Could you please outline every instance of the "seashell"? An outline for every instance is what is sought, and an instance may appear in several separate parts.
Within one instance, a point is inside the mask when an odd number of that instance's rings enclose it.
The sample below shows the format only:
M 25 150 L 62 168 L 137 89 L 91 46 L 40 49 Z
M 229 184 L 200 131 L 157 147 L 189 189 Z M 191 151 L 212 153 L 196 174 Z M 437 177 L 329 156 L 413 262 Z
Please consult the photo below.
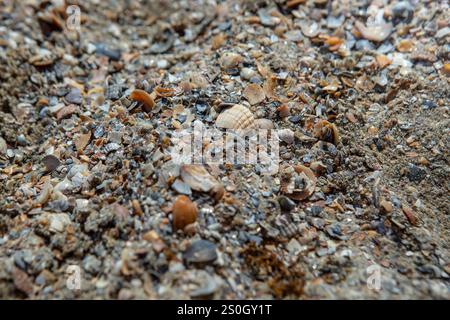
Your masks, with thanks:
M 155 93 L 157 96 L 166 98 L 171 97 L 175 94 L 175 90 L 172 88 L 166 88 L 158 86 L 154 89 Z
M 212 190 L 217 190 L 219 183 L 202 165 L 197 165 L 194 164 L 190 165 L 182 165 L 180 168 L 180 174 L 184 182 L 188 184 L 193 190 L 204 192 L 208 192 Z
M 320 27 L 319 24 L 313 21 L 314 22 L 307 21 L 303 21 L 300 26 L 300 28 L 302 32 L 305 36 L 309 38 L 313 38 L 317 36 L 318 35 L 320 31 Z
M 380 68 L 382 69 L 389 65 L 392 61 L 385 55 L 377 55 L 376 58 L 376 60 Z
M 324 141 L 331 142 L 335 145 L 338 145 L 340 140 L 339 133 L 337 128 L 335 124 L 331 123 L 326 120 L 319 120 L 319 122 L 315 125 L 314 130 L 314 136 L 319 139 Z
M 285 118 L 291 115 L 289 106 L 287 104 L 283 104 L 277 108 L 277 111 L 279 115 L 281 118 Z
M 219 115 L 216 121 L 217 127 L 226 129 L 230 129 L 234 130 L 238 134 L 242 135 L 252 130 L 256 130 L 257 127 L 254 116 L 250 110 L 244 106 L 237 104 L 231 108 L 226 110 Z
M 450 76 L 450 63 L 446 63 L 448 64 L 444 64 L 443 68 L 442 66 L 442 71 L 445 75 Z
M 78 112 L 79 111 L 79 107 L 75 105 L 71 104 L 71 105 L 66 106 L 61 109 L 56 113 L 56 117 L 58 121 L 69 117 L 73 114 Z
M 132 207 L 134 212 L 137 216 L 142 216 L 144 213 L 139 201 L 137 199 L 133 199 L 131 202 Z
M 254 83 L 250 84 L 244 89 L 243 94 L 244 96 L 251 105 L 255 105 L 260 103 L 265 100 L 266 96 L 264 90 L 257 84 Z
M 243 57 L 239 54 L 231 52 L 226 52 L 222 54 L 222 55 L 219 62 L 221 66 L 224 70 L 230 69 L 238 67 L 241 62 L 243 61 Z
M 399 52 L 410 52 L 412 51 L 414 46 L 413 42 L 409 39 L 403 39 L 399 41 L 396 47 Z
M 221 184 L 217 184 L 212 188 L 211 192 L 213 196 L 215 201 L 218 202 L 224 197 L 225 193 L 225 189 L 223 185 Z
M 380 23 L 375 25 L 367 26 L 362 23 L 363 22 L 357 21 L 356 20 L 355 25 L 357 29 L 365 39 L 376 42 L 381 42 L 387 39 L 390 35 L 393 29 L 393 27 L 392 23 Z
M 36 67 L 47 67 L 51 66 L 54 62 L 54 60 L 49 57 L 44 56 L 40 55 L 35 55 L 29 59 L 29 63 Z
M 315 161 L 310 164 L 310 167 L 313 171 L 314 172 L 319 175 L 322 174 L 324 174 L 327 170 L 327 166 L 321 161 Z
M 6 154 L 7 150 L 7 144 L 5 140 L 0 136 L 0 154 Z
M 214 50 L 216 50 L 218 49 L 225 43 L 226 39 L 226 35 L 224 33 L 220 33 L 216 35 L 212 38 L 211 44 L 211 48 Z
M 87 145 L 88 145 L 91 138 L 91 133 L 90 131 L 84 134 L 80 134 L 75 140 L 74 143 L 78 153 L 82 153 L 82 152 Z
M 184 195 L 179 195 L 175 201 L 172 208 L 173 221 L 173 225 L 175 230 L 179 230 L 179 229 L 183 230 L 186 226 L 195 222 L 197 218 L 197 212 L 198 212 L 196 204 L 191 201 L 188 197 Z
M 408 206 L 404 204 L 402 204 L 402 210 L 405 216 L 409 222 L 413 225 L 417 225 L 418 223 L 418 219 L 412 209 Z
M 295 136 L 293 131 L 289 129 L 280 129 L 282 130 L 278 130 L 278 136 L 280 140 L 287 143 L 288 144 L 293 144 L 295 140 Z
M 143 108 L 145 112 L 150 112 L 153 108 L 155 105 L 155 103 L 153 99 L 150 94 L 143 90 L 137 89 L 136 89 L 130 94 L 130 99 L 136 101 L 140 102 L 143 104 Z
M 256 118 L 255 123 L 258 129 L 261 129 L 270 130 L 274 128 L 274 125 L 272 121 L 268 119 L 263 118 L 261 119 L 257 119 Z
M 292 221 L 284 215 L 279 215 L 274 222 L 274 226 L 279 232 L 279 236 L 288 239 L 292 238 L 298 235 L 300 232 L 298 225 Z
M 303 200 L 307 198 L 313 194 L 316 186 L 317 179 L 315 175 L 312 170 L 302 165 L 295 165 L 293 166 L 288 166 L 282 169 L 281 186 L 281 192 L 290 198 L 294 200 Z
M 36 204 L 42 205 L 46 204 L 49 200 L 53 191 L 53 187 L 51 183 L 49 182 L 47 182 L 44 186 L 39 195 L 36 199 Z
M 288 0 L 286 3 L 286 7 L 290 9 L 293 9 L 297 7 L 301 4 L 303 4 L 307 1 L 305 0 Z
M 325 39 L 324 40 L 324 42 L 328 47 L 330 51 L 334 51 L 338 50 L 340 46 L 344 43 L 344 40 L 341 38 L 333 36 L 325 36 L 321 38 Z
M 108 143 L 104 148 L 104 152 L 107 154 L 111 152 L 119 150 L 121 147 L 122 146 L 117 143 L 116 143 L 112 142 L 114 143 Z

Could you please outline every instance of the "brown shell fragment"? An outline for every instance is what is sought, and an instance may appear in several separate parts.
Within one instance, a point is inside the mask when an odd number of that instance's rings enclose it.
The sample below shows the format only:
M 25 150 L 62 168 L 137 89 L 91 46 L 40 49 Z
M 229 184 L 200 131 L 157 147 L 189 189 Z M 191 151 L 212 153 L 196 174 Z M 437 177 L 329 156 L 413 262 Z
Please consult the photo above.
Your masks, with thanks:
M 191 164 L 193 165 L 182 165 L 180 168 L 180 174 L 184 182 L 187 183 L 194 191 L 208 192 L 217 187 L 220 183 L 201 165 Z
M 249 131 L 258 129 L 254 117 L 249 109 L 244 106 L 237 104 L 231 108 L 226 110 L 219 115 L 216 121 L 217 127 L 226 129 L 230 129 L 235 130 L 239 134 L 244 134 Z
M 286 4 L 286 7 L 290 9 L 291 9 L 295 8 L 301 4 L 303 4 L 307 1 L 305 0 L 288 0 Z
M 46 57 L 39 55 L 35 55 L 29 59 L 29 63 L 36 67 L 47 67 L 51 66 L 54 62 L 50 57 Z
M 409 206 L 402 204 L 402 210 L 404 214 L 407 219 L 412 225 L 416 225 L 418 224 L 418 220 L 415 214 L 411 208 Z
M 154 99 L 146 91 L 138 89 L 136 89 L 131 93 L 130 98 L 132 100 L 137 101 L 143 104 L 143 108 L 145 112 L 150 112 L 153 108 L 155 105 Z
M 225 43 L 226 39 L 226 35 L 224 33 L 220 33 L 216 35 L 212 38 L 211 44 L 211 48 L 214 50 L 216 50 L 218 49 Z
M 278 113 L 281 118 L 285 118 L 291 115 L 290 109 L 288 105 L 287 104 L 283 104 L 277 108 L 277 111 Z
M 222 54 L 222 55 L 219 62 L 222 68 L 222 69 L 226 70 L 238 67 L 241 62 L 243 61 L 243 57 L 239 54 L 232 52 L 226 52 Z
M 393 62 L 385 55 L 377 55 L 376 58 L 376 60 L 380 68 L 382 69 L 391 64 Z
M 187 196 L 183 195 L 178 196 L 173 205 L 172 209 L 173 221 L 173 225 L 175 230 L 179 230 L 179 229 L 183 230 L 186 226 L 195 222 L 197 218 L 197 212 L 198 212 L 196 204 L 190 200 Z
M 76 139 L 75 142 L 75 146 L 78 152 L 81 153 L 87 145 L 88 145 L 91 138 L 91 133 L 90 131 L 84 134 L 80 134 Z
M 71 104 L 71 105 L 66 106 L 61 109 L 56 113 L 56 117 L 58 121 L 69 117 L 73 114 L 78 112 L 79 111 L 79 107 L 75 105 Z
M 154 91 L 156 95 L 157 96 L 166 98 L 171 97 L 175 94 L 175 90 L 172 88 L 166 88 L 158 86 L 158 87 L 155 88 Z
M 218 202 L 224 197 L 225 193 L 225 189 L 223 185 L 222 184 L 218 184 L 212 188 L 211 193 L 211 194 L 216 202 Z
M 252 83 L 254 84 L 250 84 L 244 89 L 243 94 L 244 96 L 251 105 L 255 105 L 260 103 L 265 100 L 266 96 L 264 90 L 257 84 Z
M 443 69 L 442 67 L 442 71 L 446 76 L 450 76 L 450 63 L 446 63 L 448 64 L 444 64 Z
M 321 120 L 315 125 L 314 130 L 314 136 L 319 139 L 325 141 L 333 143 L 334 145 L 338 145 L 340 140 L 339 133 L 336 125 L 327 121 L 328 120 Z
M 303 200 L 307 198 L 313 194 L 316 186 L 317 179 L 315 175 L 311 169 L 302 165 L 286 166 L 282 171 L 281 182 L 281 192 L 290 198 L 298 201 Z

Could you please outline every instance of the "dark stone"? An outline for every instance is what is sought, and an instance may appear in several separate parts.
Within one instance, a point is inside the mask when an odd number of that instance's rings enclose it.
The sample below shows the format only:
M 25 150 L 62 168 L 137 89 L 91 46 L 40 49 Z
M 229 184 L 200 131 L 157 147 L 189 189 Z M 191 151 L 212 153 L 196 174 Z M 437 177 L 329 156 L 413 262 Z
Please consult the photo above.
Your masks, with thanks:
M 293 210 L 296 206 L 295 202 L 288 198 L 284 196 L 281 196 L 277 198 L 280 205 L 281 210 L 287 212 L 289 212 Z
M 83 98 L 80 90 L 76 88 L 72 88 L 69 93 L 65 96 L 66 101 L 69 103 L 74 104 L 81 105 L 83 101 Z
M 290 122 L 294 123 L 295 124 L 299 123 L 301 120 L 301 116 L 297 115 L 293 115 L 295 116 L 292 116 L 288 118 Z
M 187 263 L 202 264 L 211 263 L 217 259 L 216 245 L 210 241 L 204 240 L 198 240 L 191 244 L 183 254 L 183 258 Z
M 324 209 L 319 206 L 317 206 L 313 205 L 310 209 L 311 215 L 316 217 L 320 216 L 321 212 L 322 213 L 323 210 Z
M 437 108 L 437 104 L 433 101 L 431 100 L 427 100 L 427 99 L 423 101 L 422 106 L 425 110 L 432 109 L 433 109 Z
M 423 180 L 426 176 L 426 171 L 423 169 L 413 164 L 409 164 L 408 167 L 408 175 L 407 173 L 408 179 L 412 182 L 419 182 Z
M 120 60 L 121 56 L 121 52 L 119 51 L 121 50 L 108 48 L 105 44 L 101 44 L 101 43 L 96 45 L 96 54 L 105 56 L 111 59 L 116 61 Z
M 42 161 L 46 168 L 47 173 L 48 172 L 52 172 L 53 171 L 61 164 L 58 158 L 52 155 L 48 155 L 44 157 Z

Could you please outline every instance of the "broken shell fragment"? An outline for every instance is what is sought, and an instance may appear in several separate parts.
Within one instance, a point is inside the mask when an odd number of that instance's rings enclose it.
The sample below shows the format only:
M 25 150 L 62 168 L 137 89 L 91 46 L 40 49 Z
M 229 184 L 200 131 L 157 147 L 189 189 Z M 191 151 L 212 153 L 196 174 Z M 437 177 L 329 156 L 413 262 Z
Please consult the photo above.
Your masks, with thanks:
M 376 60 L 380 68 L 382 69 L 391 64 L 392 61 L 385 55 L 377 55 L 376 58 Z
M 302 165 L 286 166 L 282 171 L 281 182 L 281 192 L 283 193 L 291 199 L 300 201 L 305 199 L 312 195 L 314 192 L 317 180 L 315 175 L 312 170 Z
M 211 195 L 213 196 L 215 201 L 218 202 L 222 199 L 225 194 L 225 189 L 223 185 L 222 184 L 218 184 L 214 186 L 211 191 Z
M 381 42 L 387 39 L 390 35 L 393 29 L 393 27 L 392 23 L 382 23 L 375 25 L 367 26 L 362 23 L 363 22 L 357 21 L 356 20 L 355 25 L 357 29 L 365 39 L 376 42 Z
M 244 106 L 237 104 L 231 108 L 226 110 L 219 115 L 216 121 L 217 127 L 227 129 L 231 129 L 235 131 L 239 134 L 244 134 L 249 131 L 257 129 L 254 116 L 249 109 Z
M 407 39 L 403 39 L 398 42 L 397 47 L 396 47 L 399 52 L 411 52 L 413 49 L 414 45 L 412 41 L 413 40 Z
M 448 76 L 450 76 L 450 63 L 447 63 L 446 65 L 445 63 L 442 69 L 443 73 Z
M 304 21 L 306 22 L 302 22 L 300 26 L 302 32 L 305 36 L 309 38 L 313 38 L 317 36 L 319 34 L 320 30 L 320 26 L 315 22 L 314 21 L 312 22 Z
M 7 148 L 7 144 L 5 140 L 0 136 L 0 154 L 6 154 Z
M 280 140 L 290 145 L 291 144 L 293 144 L 295 140 L 294 132 L 292 130 L 288 129 L 280 129 L 282 130 L 278 130 L 278 135 Z
M 260 103 L 265 100 L 266 96 L 264 90 L 257 84 L 250 84 L 244 89 L 243 94 L 244 96 L 251 105 L 255 105 Z
M 236 68 L 243 61 L 243 57 L 239 54 L 231 52 L 225 52 L 221 57 L 219 62 L 222 68 L 222 69 L 226 70 Z
M 137 101 L 143 104 L 143 107 L 144 111 L 149 112 L 152 110 L 155 105 L 154 99 L 146 91 L 138 89 L 136 89 L 131 93 L 130 98 L 132 100 Z
M 179 229 L 183 230 L 186 226 L 195 222 L 197 218 L 197 207 L 195 203 L 190 200 L 187 196 L 181 194 L 175 201 L 172 208 L 173 221 L 173 225 L 175 230 L 179 230 Z
M 281 118 L 285 118 L 291 115 L 289 106 L 287 104 L 283 104 L 277 108 L 277 111 L 279 115 Z
M 215 189 L 220 183 L 201 165 L 197 165 L 191 164 L 193 165 L 182 165 L 180 168 L 180 174 L 184 182 L 187 183 L 194 191 L 208 192 Z
M 257 128 L 259 129 L 266 130 L 270 130 L 274 128 L 274 125 L 272 121 L 268 119 L 262 118 L 260 119 L 256 119 L 255 122 Z
M 87 145 L 88 145 L 91 138 L 91 133 L 89 130 L 89 132 L 84 134 L 80 134 L 76 139 L 75 142 L 75 146 L 78 152 L 81 153 Z
M 314 130 L 314 136 L 319 139 L 324 141 L 331 142 L 335 145 L 338 145 L 340 140 L 339 133 L 337 128 L 335 124 L 331 123 L 326 120 L 321 120 L 315 125 Z
M 41 205 L 42 205 L 46 204 L 49 200 L 51 196 L 53 189 L 53 187 L 50 182 L 47 182 L 44 186 L 41 192 L 36 199 L 36 204 Z

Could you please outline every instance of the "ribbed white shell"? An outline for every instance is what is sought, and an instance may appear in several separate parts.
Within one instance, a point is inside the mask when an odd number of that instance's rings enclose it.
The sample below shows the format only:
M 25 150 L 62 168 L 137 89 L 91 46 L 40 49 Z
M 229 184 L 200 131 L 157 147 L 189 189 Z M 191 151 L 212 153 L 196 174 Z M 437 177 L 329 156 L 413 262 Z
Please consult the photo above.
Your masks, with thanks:
M 239 134 L 244 134 L 249 131 L 257 129 L 257 125 L 254 117 L 250 110 L 244 106 L 237 104 L 230 108 L 226 110 L 219 115 L 216 121 L 217 127 L 226 129 L 230 129 L 235 130 Z

